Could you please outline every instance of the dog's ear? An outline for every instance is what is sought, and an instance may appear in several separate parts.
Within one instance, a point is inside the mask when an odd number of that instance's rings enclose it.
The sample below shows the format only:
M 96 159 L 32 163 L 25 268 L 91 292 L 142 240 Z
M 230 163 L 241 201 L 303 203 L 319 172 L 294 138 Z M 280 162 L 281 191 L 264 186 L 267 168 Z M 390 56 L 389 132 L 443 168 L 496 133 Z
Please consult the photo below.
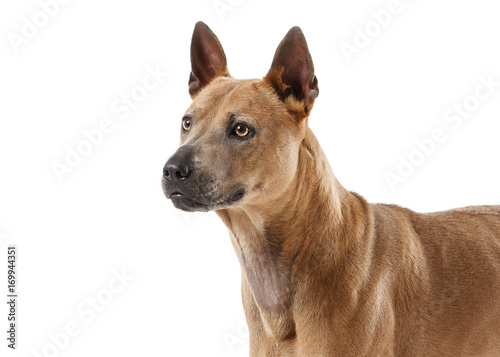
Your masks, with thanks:
M 189 93 L 193 99 L 198 92 L 215 78 L 221 76 L 229 76 L 225 54 L 223 49 L 217 37 L 207 25 L 201 21 L 196 23 L 192 37 L 190 57 L 191 55 L 191 64 L 192 68 L 189 79 Z
M 278 46 L 270 69 L 265 78 L 270 81 L 273 86 L 280 97 L 291 111 L 295 112 L 302 117 L 307 116 L 312 108 L 315 99 L 319 93 L 317 77 L 314 74 L 314 68 L 312 59 L 308 49 L 307 43 L 303 33 L 299 27 L 292 27 Z

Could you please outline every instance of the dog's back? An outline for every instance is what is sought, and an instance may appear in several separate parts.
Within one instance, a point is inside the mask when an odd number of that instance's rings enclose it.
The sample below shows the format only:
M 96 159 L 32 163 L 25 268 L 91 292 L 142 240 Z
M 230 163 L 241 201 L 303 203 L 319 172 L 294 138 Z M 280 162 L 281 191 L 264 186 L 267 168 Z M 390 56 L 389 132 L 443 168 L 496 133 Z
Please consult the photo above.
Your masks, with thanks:
M 397 206 L 387 205 L 372 205 L 376 245 L 380 256 L 376 257 L 377 265 L 387 257 L 392 263 L 381 265 L 393 275 L 392 305 L 395 313 L 395 320 L 400 322 L 395 326 L 398 355 L 500 356 L 500 206 L 477 206 L 432 213 L 420 214 Z

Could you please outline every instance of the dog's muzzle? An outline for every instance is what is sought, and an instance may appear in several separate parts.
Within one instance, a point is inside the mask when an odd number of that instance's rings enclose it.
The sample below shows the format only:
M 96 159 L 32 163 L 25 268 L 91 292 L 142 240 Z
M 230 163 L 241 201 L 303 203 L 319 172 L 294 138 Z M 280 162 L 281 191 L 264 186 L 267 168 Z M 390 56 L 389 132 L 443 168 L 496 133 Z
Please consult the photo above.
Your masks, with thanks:
M 216 177 L 196 168 L 193 160 L 195 148 L 189 145 L 184 145 L 178 149 L 176 153 L 171 157 L 164 166 L 163 171 L 162 187 L 167 198 L 171 200 L 176 208 L 186 211 L 207 211 L 218 209 L 226 208 L 232 205 L 243 197 L 245 193 L 245 188 L 240 185 L 236 187 L 229 188 L 226 193 L 220 186 Z

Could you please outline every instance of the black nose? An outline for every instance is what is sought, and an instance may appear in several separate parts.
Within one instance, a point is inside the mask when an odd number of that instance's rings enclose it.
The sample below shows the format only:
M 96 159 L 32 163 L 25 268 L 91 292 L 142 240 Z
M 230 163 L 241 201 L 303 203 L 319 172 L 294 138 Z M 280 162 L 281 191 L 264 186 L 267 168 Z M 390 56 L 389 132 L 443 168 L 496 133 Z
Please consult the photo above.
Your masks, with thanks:
M 170 162 L 165 165 L 163 172 L 165 178 L 168 179 L 177 180 L 181 181 L 187 179 L 191 174 L 193 170 L 191 166 L 191 165 L 184 163 L 170 163 Z
M 191 175 L 193 171 L 193 167 L 191 162 L 192 156 L 192 149 L 185 147 L 181 147 L 167 162 L 164 167 L 163 171 L 163 175 L 165 179 L 175 181 L 182 181 L 188 179 Z

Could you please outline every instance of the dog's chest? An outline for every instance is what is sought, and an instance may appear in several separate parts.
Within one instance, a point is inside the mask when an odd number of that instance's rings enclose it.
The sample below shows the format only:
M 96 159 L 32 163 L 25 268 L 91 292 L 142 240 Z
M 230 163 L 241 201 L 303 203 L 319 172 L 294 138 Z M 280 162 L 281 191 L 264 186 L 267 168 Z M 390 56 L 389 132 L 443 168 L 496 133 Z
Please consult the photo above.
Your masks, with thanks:
M 289 340 L 295 336 L 295 326 L 291 312 L 295 290 L 291 277 L 292 255 L 284 253 L 279 244 L 270 244 L 271 238 L 264 234 L 265 230 L 262 225 L 251 222 L 241 217 L 232 217 L 230 233 L 231 239 L 240 263 L 244 277 L 249 288 L 248 293 L 252 295 L 251 300 L 257 305 L 263 325 L 268 335 L 277 341 Z
M 275 262 L 269 261 L 255 261 L 251 264 L 247 263 L 247 258 L 243 257 L 243 262 L 244 272 L 258 306 L 264 309 L 280 311 L 286 309 L 290 306 L 293 293 L 293 288 L 291 284 L 290 271 Z
M 256 234 L 250 236 L 245 234 L 239 234 L 234 231 L 230 233 L 242 269 L 251 289 L 253 295 L 259 307 L 271 309 L 282 309 L 286 307 L 290 304 L 293 293 L 293 288 L 291 282 L 291 264 L 282 257 L 279 250 L 270 249 L 267 245 L 261 243 L 263 239 Z
M 295 335 L 295 326 L 291 311 L 294 293 L 294 287 L 291 280 L 291 276 L 289 267 L 281 262 L 266 251 L 262 251 L 257 254 L 250 254 L 241 250 L 238 255 L 240 260 L 244 276 L 250 288 L 250 292 L 260 312 L 260 316 L 264 325 L 266 332 L 278 341 L 283 340 L 288 340 Z
M 254 300 L 260 312 L 260 317 L 268 335 L 277 341 L 286 341 L 292 339 L 295 335 L 295 325 L 291 311 L 294 292 L 293 286 L 291 284 L 289 272 L 283 271 L 272 264 L 266 267 L 266 269 L 256 272 L 246 267 L 244 273 Z

